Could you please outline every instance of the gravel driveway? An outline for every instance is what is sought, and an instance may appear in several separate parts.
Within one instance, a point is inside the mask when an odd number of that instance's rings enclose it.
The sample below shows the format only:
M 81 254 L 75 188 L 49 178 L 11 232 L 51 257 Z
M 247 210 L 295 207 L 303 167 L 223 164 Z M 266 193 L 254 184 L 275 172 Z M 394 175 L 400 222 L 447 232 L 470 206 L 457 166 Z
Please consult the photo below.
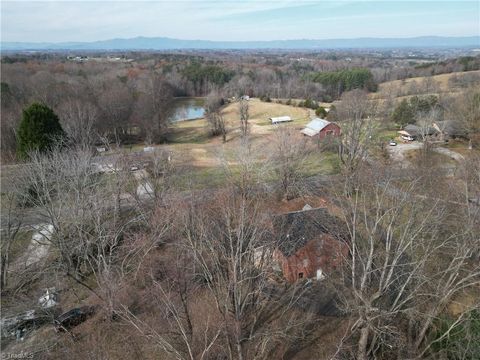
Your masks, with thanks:
M 400 163 L 400 167 L 405 168 L 411 165 L 409 161 L 405 157 L 405 152 L 407 151 L 421 149 L 424 143 L 418 142 L 411 142 L 409 143 L 400 143 L 395 146 L 389 146 L 388 151 L 392 160 L 396 162 Z M 460 162 L 464 159 L 463 155 L 449 149 L 441 147 L 434 147 L 432 150 L 436 152 L 447 156 L 453 159 L 458 162 Z
M 401 167 L 406 167 L 410 166 L 410 162 L 406 159 L 404 153 L 407 151 L 414 150 L 422 148 L 423 144 L 419 142 L 413 142 L 409 143 L 400 143 L 395 146 L 389 146 L 388 149 L 391 159 L 395 162 L 399 162 Z

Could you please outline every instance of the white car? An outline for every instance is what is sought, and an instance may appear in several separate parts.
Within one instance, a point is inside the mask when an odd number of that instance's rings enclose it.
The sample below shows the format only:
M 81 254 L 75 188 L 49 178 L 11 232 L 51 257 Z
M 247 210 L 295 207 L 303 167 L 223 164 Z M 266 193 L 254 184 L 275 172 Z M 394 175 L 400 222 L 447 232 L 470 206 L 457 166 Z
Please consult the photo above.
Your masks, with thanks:
M 409 141 L 413 141 L 414 139 L 412 136 L 408 135 L 403 135 L 401 136 L 403 140 Z
M 396 146 L 397 144 L 398 143 L 393 140 L 390 140 L 389 142 L 389 146 Z

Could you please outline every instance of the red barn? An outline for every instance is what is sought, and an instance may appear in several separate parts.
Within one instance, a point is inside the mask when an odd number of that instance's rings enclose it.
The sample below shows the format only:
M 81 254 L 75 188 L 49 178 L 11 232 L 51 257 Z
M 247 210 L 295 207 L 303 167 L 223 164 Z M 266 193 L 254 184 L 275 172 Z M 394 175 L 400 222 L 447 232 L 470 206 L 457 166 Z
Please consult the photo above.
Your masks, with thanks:
M 338 219 L 328 213 L 327 208 L 318 208 L 292 212 L 276 216 L 274 220 L 274 225 L 278 240 L 277 248 L 274 253 L 286 280 L 292 282 L 302 278 L 310 278 L 314 277 L 319 280 L 340 265 L 342 261 L 348 254 L 348 248 L 343 228 Z
M 336 124 L 328 121 L 324 119 L 315 118 L 306 125 L 305 129 L 302 130 L 302 134 L 312 137 L 316 137 L 320 139 L 324 139 L 326 137 L 336 137 L 340 136 L 341 132 L 341 128 Z

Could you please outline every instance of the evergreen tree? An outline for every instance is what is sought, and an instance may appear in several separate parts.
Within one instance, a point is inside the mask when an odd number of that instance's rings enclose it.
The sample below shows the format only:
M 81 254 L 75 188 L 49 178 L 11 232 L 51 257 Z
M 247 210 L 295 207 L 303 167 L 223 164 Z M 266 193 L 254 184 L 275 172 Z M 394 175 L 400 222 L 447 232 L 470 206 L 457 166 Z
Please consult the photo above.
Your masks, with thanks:
M 29 152 L 33 150 L 46 151 L 52 147 L 56 141 L 58 141 L 65 136 L 65 134 L 60 124 L 58 116 L 48 106 L 38 103 L 33 103 L 27 108 L 23 110 L 22 120 L 21 121 L 18 130 L 18 135 L 17 152 L 20 158 L 26 158 Z

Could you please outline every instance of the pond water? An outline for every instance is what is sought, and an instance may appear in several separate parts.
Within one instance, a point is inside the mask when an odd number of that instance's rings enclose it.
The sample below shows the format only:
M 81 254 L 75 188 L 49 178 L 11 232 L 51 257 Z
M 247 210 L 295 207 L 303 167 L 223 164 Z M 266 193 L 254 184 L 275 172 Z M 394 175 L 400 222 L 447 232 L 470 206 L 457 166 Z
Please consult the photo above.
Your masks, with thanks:
M 204 105 L 204 99 L 199 99 L 179 99 L 175 100 L 175 107 L 174 112 L 171 117 L 171 121 L 175 122 L 180 121 L 192 120 L 203 117 L 205 112 Z

